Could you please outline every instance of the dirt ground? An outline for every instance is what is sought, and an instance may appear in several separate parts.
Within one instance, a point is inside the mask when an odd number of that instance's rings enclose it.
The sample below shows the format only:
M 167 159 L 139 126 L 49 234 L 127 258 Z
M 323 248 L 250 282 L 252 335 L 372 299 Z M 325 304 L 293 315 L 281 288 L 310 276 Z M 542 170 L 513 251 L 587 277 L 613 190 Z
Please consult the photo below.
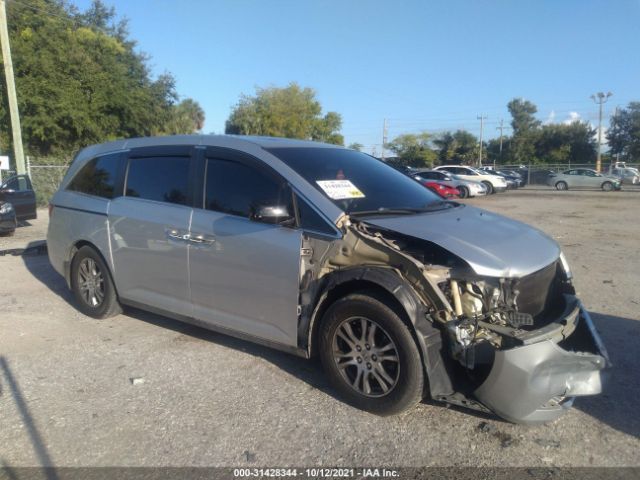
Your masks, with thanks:
M 576 286 L 608 348 L 614 366 L 603 395 L 578 399 L 570 413 L 552 424 L 530 427 L 510 424 L 496 419 L 426 401 L 400 417 L 380 418 L 352 408 L 335 399 L 322 374 L 319 364 L 136 310 L 102 322 L 87 318 L 77 311 L 61 277 L 52 270 L 45 255 L 0 256 L 0 465 L 113 466 L 339 466 L 603 466 L 640 465 L 640 357 L 637 352 L 640 341 L 640 224 L 637 219 L 640 203 L 640 189 L 619 192 L 581 191 L 556 192 L 540 186 L 474 200 L 468 202 L 534 225 L 555 238 L 562 246 L 574 273 Z M 38 219 L 9 238 L 0 237 L 0 250 L 22 247 L 45 236 L 47 211 L 40 211 Z

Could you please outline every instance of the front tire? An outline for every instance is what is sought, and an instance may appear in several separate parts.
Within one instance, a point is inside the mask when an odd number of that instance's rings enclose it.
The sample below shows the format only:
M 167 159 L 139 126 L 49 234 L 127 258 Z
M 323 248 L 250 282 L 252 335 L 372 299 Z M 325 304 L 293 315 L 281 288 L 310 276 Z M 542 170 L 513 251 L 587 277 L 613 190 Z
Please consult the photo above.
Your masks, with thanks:
M 71 286 L 79 310 L 86 315 L 98 319 L 103 319 L 117 315 L 122 312 L 109 270 L 102 258 L 94 249 L 88 246 L 81 247 L 73 258 L 71 265 Z
M 457 187 L 457 188 L 460 194 L 459 195 L 460 198 L 464 199 L 469 197 L 469 191 L 467 187 L 463 186 L 462 186 Z
M 382 302 L 365 294 L 351 294 L 333 303 L 323 317 L 319 342 L 321 360 L 327 377 L 342 398 L 355 407 L 383 416 L 396 414 L 411 408 L 422 399 L 424 386 L 424 373 L 419 351 L 408 327 L 391 308 Z
M 484 184 L 487 190 L 487 195 L 489 195 L 495 193 L 493 186 L 490 182 L 486 181 L 481 182 Z
M 612 182 L 607 182 L 609 181 L 605 182 L 604 182 L 601 187 L 603 191 L 611 191 L 613 190 L 613 186 Z
M 563 181 L 560 181 L 555 184 L 556 189 L 560 191 L 564 191 L 568 189 L 568 187 L 567 183 Z

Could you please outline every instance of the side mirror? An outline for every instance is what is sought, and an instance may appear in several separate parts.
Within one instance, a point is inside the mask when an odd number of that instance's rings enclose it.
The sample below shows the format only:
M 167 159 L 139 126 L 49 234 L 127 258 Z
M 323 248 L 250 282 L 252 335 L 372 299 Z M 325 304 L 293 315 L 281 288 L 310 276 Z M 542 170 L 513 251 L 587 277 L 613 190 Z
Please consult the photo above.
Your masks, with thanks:
M 258 221 L 271 224 L 285 225 L 287 226 L 292 224 L 295 220 L 288 210 L 287 206 L 260 206 L 257 210 L 252 219 Z

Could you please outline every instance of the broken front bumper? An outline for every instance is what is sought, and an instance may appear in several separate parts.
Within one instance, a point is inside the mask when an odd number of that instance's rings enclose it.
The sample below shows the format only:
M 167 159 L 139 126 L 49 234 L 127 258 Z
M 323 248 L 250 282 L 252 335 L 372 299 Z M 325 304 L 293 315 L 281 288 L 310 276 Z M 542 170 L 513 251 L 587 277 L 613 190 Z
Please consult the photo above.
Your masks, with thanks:
M 506 350 L 496 351 L 492 368 L 487 378 L 473 394 L 483 404 L 501 417 L 516 423 L 541 423 L 555 420 L 570 408 L 575 397 L 598 394 L 602 389 L 602 370 L 610 365 L 609 357 L 588 313 L 576 298 L 561 320 L 552 324 L 534 337 L 530 335 L 523 341 L 524 345 Z

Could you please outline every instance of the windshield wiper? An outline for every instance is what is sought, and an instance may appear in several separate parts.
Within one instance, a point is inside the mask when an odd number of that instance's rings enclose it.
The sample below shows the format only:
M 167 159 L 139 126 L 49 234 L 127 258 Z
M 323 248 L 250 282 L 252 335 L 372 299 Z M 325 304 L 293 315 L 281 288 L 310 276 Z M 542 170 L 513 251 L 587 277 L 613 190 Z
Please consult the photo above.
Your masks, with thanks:
M 382 207 L 376 210 L 370 210 L 347 212 L 350 216 L 362 216 L 385 215 L 409 215 L 416 214 L 438 210 L 446 208 L 458 206 L 459 204 L 455 202 L 448 201 L 442 200 L 444 201 L 439 201 L 428 204 L 425 207 L 419 208 L 402 207 L 398 208 L 390 208 Z

